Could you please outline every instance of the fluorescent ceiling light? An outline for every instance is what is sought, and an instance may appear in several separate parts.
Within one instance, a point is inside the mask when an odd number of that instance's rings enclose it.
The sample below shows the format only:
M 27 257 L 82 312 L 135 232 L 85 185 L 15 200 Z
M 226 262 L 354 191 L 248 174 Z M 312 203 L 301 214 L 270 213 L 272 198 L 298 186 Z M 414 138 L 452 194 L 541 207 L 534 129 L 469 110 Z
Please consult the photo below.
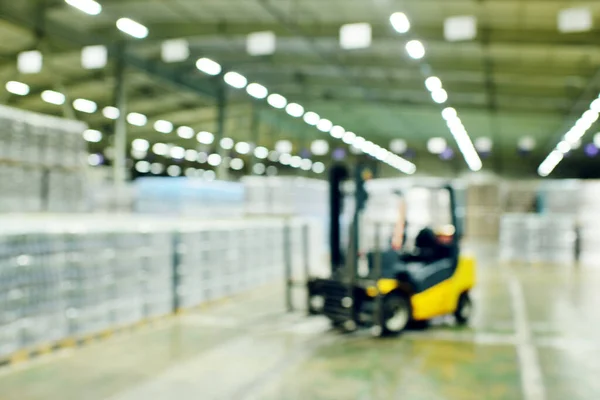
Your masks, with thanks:
M 446 107 L 442 112 L 442 116 L 446 121 L 450 121 L 457 118 L 457 112 L 454 108 L 450 107 Z
M 173 148 L 172 146 L 169 152 L 170 156 L 174 159 L 183 159 L 185 156 L 185 149 L 182 147 L 178 146 L 174 146 Z
M 571 145 L 568 143 L 564 141 L 560 141 L 562 142 L 559 142 L 556 148 L 559 151 L 564 154 L 569 153 L 567 152 L 571 151 Z
M 356 138 L 356 134 L 352 132 L 345 132 L 342 138 L 343 142 L 347 144 L 352 144 Z
M 242 159 L 238 158 L 235 158 L 231 160 L 230 164 L 230 168 L 238 171 L 243 169 L 244 167 L 244 162 Z
M 86 113 L 91 114 L 97 111 L 97 107 L 98 108 L 96 103 L 90 100 L 84 99 L 77 99 L 73 102 L 73 106 L 75 110 Z
M 249 153 L 251 149 L 251 147 L 249 143 L 245 142 L 238 142 L 235 146 L 235 151 L 240 154 L 244 155 Z
M 445 139 L 444 138 L 436 137 L 437 138 L 432 138 L 428 140 L 427 144 L 427 148 L 430 153 L 435 154 L 441 154 L 447 147 L 447 143 Z
M 164 41 L 161 46 L 161 57 L 164 63 L 169 63 L 181 62 L 188 59 L 190 55 L 189 42 L 185 39 L 175 39 Z
M 276 50 L 276 36 L 274 32 L 268 31 L 264 31 L 262 32 L 256 32 L 248 34 L 246 40 L 246 49 L 248 54 L 252 56 L 262 56 L 274 54 Z
M 66 96 L 63 94 L 55 91 L 49 90 L 45 90 L 47 91 L 42 92 L 41 96 L 42 100 L 48 103 L 56 105 L 62 105 L 64 104 L 66 100 Z
M 425 55 L 425 49 L 423 45 L 420 41 L 416 40 L 410 40 L 406 45 L 406 50 L 409 56 L 414 59 L 419 60 L 417 59 L 422 59 Z
M 315 126 L 317 125 L 320 119 L 320 116 L 317 114 L 313 112 L 310 111 L 306 113 L 303 118 L 304 120 L 308 125 Z
M 403 34 L 409 31 L 411 26 L 408 17 L 404 13 L 400 12 L 394 12 L 390 17 L 390 22 L 393 28 L 399 33 Z
M 292 158 L 291 154 L 287 153 L 282 153 L 279 159 L 279 162 L 283 165 L 290 165 Z
M 330 129 L 330 134 L 333 138 L 340 139 L 342 138 L 345 132 L 345 130 L 343 127 L 339 126 L 335 126 Z
M 149 33 L 148 28 L 141 24 L 131 19 L 127 18 L 120 18 L 116 23 L 117 28 L 121 31 L 135 38 L 139 39 L 143 39 L 147 37 Z
M 156 155 L 165 156 L 167 155 L 169 151 L 169 147 L 167 144 L 161 143 L 157 143 L 152 146 L 152 150 Z
M 301 117 L 304 113 L 304 108 L 300 105 L 296 103 L 291 103 L 286 106 L 286 112 L 291 116 L 296 118 Z
M 144 139 L 139 138 L 132 141 L 132 148 L 137 151 L 144 152 L 149 150 L 150 146 L 149 142 L 148 141 Z
M 97 143 L 101 141 L 103 136 L 101 132 L 97 130 L 90 129 L 83 131 L 83 138 L 88 142 Z
M 248 83 L 247 78 L 246 78 L 242 75 L 236 72 L 229 72 L 224 75 L 224 81 L 229 85 L 235 88 L 239 89 L 243 89 Z
M 215 167 L 220 165 L 222 161 L 222 157 L 218 154 L 214 153 L 214 154 L 209 155 L 207 160 L 209 165 L 213 166 Z
M 107 64 L 108 60 L 108 51 L 106 46 L 100 45 L 95 45 L 93 46 L 88 46 L 83 48 L 81 54 L 81 63 L 83 68 L 90 70 L 96 69 L 100 69 L 104 68 Z
M 560 32 L 565 33 L 579 32 L 590 31 L 593 27 L 593 16 L 591 12 L 588 8 L 581 7 L 579 8 L 570 8 L 561 10 L 558 15 L 558 28 Z
M 437 77 L 433 76 L 426 79 L 425 84 L 426 88 L 431 92 L 433 92 L 437 90 L 442 89 L 442 84 L 441 80 Z
M 233 139 L 227 137 L 220 139 L 220 145 L 223 149 L 227 150 L 231 150 L 234 146 L 234 142 Z
M 181 167 L 177 165 L 170 165 L 167 169 L 167 174 L 172 177 L 176 177 L 181 175 L 182 171 Z
M 294 168 L 299 168 L 301 165 L 302 160 L 301 157 L 297 156 L 293 156 L 290 161 L 290 166 Z
M 310 150 L 311 148 L 311 153 L 316 156 L 322 156 L 326 155 L 329 151 L 329 143 L 325 140 L 320 139 L 312 142 L 311 145 Z
M 209 145 L 213 143 L 214 141 L 214 136 L 211 132 L 203 131 L 198 133 L 196 137 L 198 142 L 202 144 Z
M 446 91 L 443 89 L 437 89 L 431 93 L 432 98 L 436 103 L 441 104 L 445 103 L 448 99 L 448 95 Z
M 214 76 L 218 75 L 222 72 L 222 68 L 220 64 L 210 59 L 206 58 L 202 58 L 197 61 L 196 65 L 197 69 L 206 74 Z
M 7 82 L 5 87 L 8 92 L 13 94 L 16 95 L 25 96 L 29 94 L 30 92 L 30 87 L 26 84 L 21 82 L 15 81 L 10 81 L 8 82 Z
M 93 0 L 65 0 L 66 3 L 71 6 L 89 15 L 95 16 L 100 14 L 102 11 L 102 6 L 97 2 Z
M 279 153 L 281 154 L 286 153 L 291 153 L 293 149 L 293 146 L 290 140 L 280 140 L 276 142 L 275 146 L 275 150 Z
M 322 132 L 326 133 L 330 131 L 333 127 L 333 123 L 330 120 L 326 119 L 322 119 L 318 122 L 317 127 L 317 129 Z
M 312 162 L 310 159 L 304 158 L 306 159 L 302 159 L 300 164 L 300 168 L 305 171 L 310 171 L 313 163 Z
M 262 163 L 256 163 L 253 167 L 253 173 L 256 175 L 260 175 L 264 174 L 266 170 L 266 166 Z
M 135 168 L 137 172 L 145 174 L 149 172 L 150 172 L 150 163 L 147 161 L 139 161 L 135 164 Z
M 474 16 L 454 16 L 446 19 L 444 23 L 444 36 L 447 41 L 462 41 L 475 39 L 477 35 L 477 18 Z
M 319 174 L 323 173 L 325 170 L 325 165 L 321 162 L 317 162 L 313 164 L 312 169 L 313 172 Z
M 405 152 L 407 149 L 407 142 L 403 139 L 393 139 L 390 144 L 390 148 L 393 152 L 397 154 L 401 154 Z
M 150 170 L 152 174 L 157 175 L 162 174 L 164 171 L 164 165 L 163 165 L 159 163 L 152 163 L 151 166 Z
M 36 74 L 41 72 L 43 65 L 43 56 L 41 52 L 36 50 L 20 52 L 17 57 L 17 67 L 19 72 L 23 74 Z
M 250 83 L 246 88 L 247 93 L 251 96 L 257 99 L 263 99 L 267 97 L 268 95 L 268 91 L 266 87 L 260 84 L 256 83 Z
M 157 132 L 165 134 L 168 134 L 172 132 L 174 128 L 173 124 L 171 122 L 164 120 L 159 120 L 154 123 L 154 128 Z
M 341 48 L 349 50 L 370 48 L 372 41 L 372 26 L 368 23 L 355 23 L 353 24 L 349 24 L 343 25 L 340 29 L 339 39 Z
M 268 156 L 269 152 L 267 148 L 262 146 L 259 146 L 255 148 L 254 152 L 254 156 L 259 159 L 266 159 Z
M 277 109 L 282 109 L 286 107 L 287 103 L 287 99 L 284 97 L 278 94 L 272 94 L 268 96 L 267 100 L 268 104 Z
M 136 126 L 141 127 L 145 126 L 147 123 L 147 118 L 145 115 L 138 113 L 132 112 L 127 115 L 127 122 L 132 125 Z
M 120 115 L 120 111 L 117 107 L 108 106 L 103 109 L 102 112 L 105 118 L 109 119 L 114 120 L 118 119 Z
M 197 151 L 192 149 L 189 149 L 185 151 L 185 153 L 184 158 L 188 161 L 193 162 L 197 161 L 198 157 L 198 153 Z
M 195 133 L 194 129 L 188 126 L 182 126 L 177 129 L 177 135 L 182 138 L 185 139 L 190 139 L 194 137 Z
M 103 160 L 101 155 L 97 154 L 90 154 L 88 157 L 88 164 L 91 166 L 100 166 Z
M 475 140 L 475 148 L 480 152 L 486 153 L 491 151 L 492 150 L 493 144 L 492 139 L 491 139 L 487 137 L 480 137 Z

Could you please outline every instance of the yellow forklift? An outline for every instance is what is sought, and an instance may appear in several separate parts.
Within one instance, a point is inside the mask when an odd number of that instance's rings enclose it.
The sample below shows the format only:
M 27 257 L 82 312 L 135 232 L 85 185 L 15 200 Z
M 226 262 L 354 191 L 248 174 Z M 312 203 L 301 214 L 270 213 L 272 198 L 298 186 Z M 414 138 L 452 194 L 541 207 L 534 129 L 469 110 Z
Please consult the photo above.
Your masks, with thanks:
M 457 324 L 467 324 L 473 309 L 470 293 L 475 284 L 476 267 L 474 258 L 459 254 L 462 224 L 459 220 L 456 193 L 452 186 L 446 185 L 421 188 L 445 196 L 451 223 L 438 228 L 424 227 L 416 236 L 411 250 L 394 250 L 391 245 L 381 246 L 381 227 L 377 226 L 374 231 L 374 246 L 360 255 L 361 217 L 369 197 L 365 185 L 373 176 L 372 169 L 361 164 L 354 173 L 354 209 L 347 242 L 347 252 L 342 252 L 340 215 L 342 214 L 345 184 L 349 177 L 349 172 L 345 166 L 334 166 L 330 172 L 330 233 L 331 275 L 328 279 L 310 277 L 307 284 L 309 315 L 327 315 L 334 327 L 350 332 L 362 327 L 369 328 L 374 336 L 398 335 L 409 327 L 443 315 L 454 315 Z M 367 264 L 366 273 L 358 274 L 360 264 Z

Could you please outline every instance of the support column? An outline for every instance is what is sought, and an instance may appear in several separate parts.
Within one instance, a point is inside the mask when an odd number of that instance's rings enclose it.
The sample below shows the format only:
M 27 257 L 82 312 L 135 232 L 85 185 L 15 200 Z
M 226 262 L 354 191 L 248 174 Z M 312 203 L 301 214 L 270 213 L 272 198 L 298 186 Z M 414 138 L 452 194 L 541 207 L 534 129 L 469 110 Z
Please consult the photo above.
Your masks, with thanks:
M 115 105 L 119 110 L 119 116 L 115 122 L 114 143 L 113 181 L 117 191 L 117 196 L 126 182 L 127 175 L 126 170 L 127 146 L 127 124 L 126 120 L 127 112 L 127 99 L 125 79 L 125 65 L 123 60 L 124 44 L 120 44 L 119 55 L 117 58 L 116 73 L 115 100 Z
M 259 106 L 254 100 L 252 103 L 252 109 L 251 132 L 251 140 L 255 147 L 259 146 L 260 140 L 260 121 Z M 250 162 L 248 167 L 249 175 L 254 175 L 254 167 L 257 163 L 257 159 L 253 151 L 250 157 Z
M 227 103 L 226 92 L 226 87 L 224 82 L 220 80 L 218 89 L 217 110 L 217 129 L 215 142 L 217 146 L 218 154 L 224 159 L 227 155 L 227 151 L 221 147 L 219 143 L 221 139 L 225 137 L 226 108 Z M 223 162 L 216 168 L 216 176 L 218 180 L 229 180 L 229 170 Z

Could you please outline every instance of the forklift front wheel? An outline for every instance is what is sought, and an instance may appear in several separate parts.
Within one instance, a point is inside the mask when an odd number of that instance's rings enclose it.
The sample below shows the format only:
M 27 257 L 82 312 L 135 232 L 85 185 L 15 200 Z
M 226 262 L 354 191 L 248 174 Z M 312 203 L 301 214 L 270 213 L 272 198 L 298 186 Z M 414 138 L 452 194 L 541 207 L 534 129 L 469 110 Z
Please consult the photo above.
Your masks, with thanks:
M 458 325 L 466 325 L 470 318 L 473 310 L 473 306 L 468 292 L 464 292 L 466 293 L 462 293 L 459 299 L 457 308 L 455 312 L 455 318 Z
M 408 298 L 396 293 L 394 293 L 387 296 L 384 300 L 384 332 L 391 334 L 399 334 L 405 330 L 411 321 L 412 314 L 410 304 Z

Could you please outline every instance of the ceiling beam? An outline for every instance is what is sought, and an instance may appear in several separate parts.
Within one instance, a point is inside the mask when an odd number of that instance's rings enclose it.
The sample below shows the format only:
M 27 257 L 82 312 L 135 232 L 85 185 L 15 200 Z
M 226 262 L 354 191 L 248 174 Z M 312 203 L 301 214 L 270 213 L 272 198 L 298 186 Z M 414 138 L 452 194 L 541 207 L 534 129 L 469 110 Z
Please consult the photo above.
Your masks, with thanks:
M 250 33 L 262 31 L 272 31 L 280 38 L 298 38 L 297 33 L 292 32 L 280 23 L 273 22 L 265 23 L 258 23 L 232 22 L 225 19 L 213 21 L 165 23 L 152 23 L 146 24 L 150 31 L 149 40 L 160 40 L 176 38 L 193 38 L 217 36 L 228 37 L 238 36 L 243 37 Z M 531 46 L 538 47 L 565 48 L 572 49 L 591 50 L 595 48 L 597 40 L 593 31 L 565 35 L 555 30 L 525 29 L 507 29 L 489 28 L 489 40 L 492 45 L 499 45 L 523 47 Z M 412 29 L 417 32 L 422 40 L 429 44 L 442 43 L 448 46 L 460 47 L 469 46 L 478 46 L 478 42 L 468 42 L 450 43 L 445 40 L 443 28 L 443 24 L 429 25 L 414 24 Z M 337 23 L 330 24 L 319 22 L 309 23 L 297 22 L 297 26 L 305 35 L 313 40 L 324 39 L 338 39 L 341 24 Z M 398 35 L 387 22 L 372 24 L 373 42 L 392 39 L 401 43 L 404 39 Z M 112 24 L 108 26 L 100 26 L 94 31 L 109 42 L 122 37 Z

